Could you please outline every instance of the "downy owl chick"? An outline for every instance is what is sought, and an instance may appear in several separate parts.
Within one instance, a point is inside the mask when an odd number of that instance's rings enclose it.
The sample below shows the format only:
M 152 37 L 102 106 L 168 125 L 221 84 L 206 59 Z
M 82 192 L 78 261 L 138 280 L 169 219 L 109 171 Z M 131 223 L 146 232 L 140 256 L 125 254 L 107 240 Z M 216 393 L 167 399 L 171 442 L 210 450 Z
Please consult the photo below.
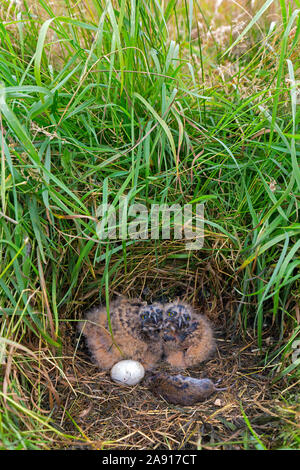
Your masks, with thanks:
M 163 347 L 165 360 L 175 368 L 182 369 L 194 366 L 207 359 L 215 349 L 215 344 L 212 329 L 208 321 L 204 316 L 197 314 L 189 304 L 180 301 L 171 303 L 165 305 L 163 320 Z
M 94 360 L 101 369 L 105 370 L 109 369 L 117 362 L 123 359 L 133 359 L 141 362 L 146 370 L 153 368 L 162 355 L 162 346 L 159 334 L 162 322 L 159 318 L 156 308 L 151 309 L 138 299 L 129 300 L 128 298 L 122 297 L 110 302 L 109 311 L 112 335 L 109 326 L 106 307 L 97 307 L 86 313 L 85 320 L 79 323 L 79 331 L 85 336 L 87 344 Z

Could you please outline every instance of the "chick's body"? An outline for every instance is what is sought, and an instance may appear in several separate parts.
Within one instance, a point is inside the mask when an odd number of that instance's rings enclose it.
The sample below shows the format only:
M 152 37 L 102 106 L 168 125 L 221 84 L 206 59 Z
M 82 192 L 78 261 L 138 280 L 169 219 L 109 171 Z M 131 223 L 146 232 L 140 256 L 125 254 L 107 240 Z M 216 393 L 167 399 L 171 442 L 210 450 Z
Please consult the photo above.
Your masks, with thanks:
M 177 369 L 183 369 L 195 366 L 201 362 L 209 358 L 212 353 L 215 349 L 215 344 L 212 329 L 207 319 L 203 316 L 195 313 L 193 309 L 189 304 L 180 302 L 175 302 L 166 305 L 164 309 L 163 326 L 163 347 L 165 359 L 171 366 Z
M 111 325 L 113 336 L 110 334 L 106 307 L 97 307 L 86 313 L 85 317 L 86 321 L 79 322 L 79 330 L 85 336 L 88 347 L 94 360 L 100 368 L 106 370 L 111 368 L 114 364 L 123 359 L 133 359 L 142 363 L 146 370 L 153 368 L 160 359 L 162 355 L 162 345 L 159 332 L 162 322 L 162 311 L 160 319 L 155 303 L 151 306 L 145 306 L 146 303 L 136 299 L 131 300 L 123 297 L 110 302 L 109 310 Z

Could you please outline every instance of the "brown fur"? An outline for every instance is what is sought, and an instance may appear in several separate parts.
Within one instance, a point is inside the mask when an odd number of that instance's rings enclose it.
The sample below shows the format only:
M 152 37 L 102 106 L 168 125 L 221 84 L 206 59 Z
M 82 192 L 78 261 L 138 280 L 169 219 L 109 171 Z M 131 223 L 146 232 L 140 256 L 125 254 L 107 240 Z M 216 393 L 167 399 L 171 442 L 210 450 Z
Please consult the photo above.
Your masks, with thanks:
M 189 304 L 178 301 L 165 305 L 164 312 L 164 324 L 163 347 L 165 359 L 173 368 L 180 369 L 196 366 L 201 362 L 207 360 L 215 350 L 215 344 L 212 329 L 207 319 L 203 316 L 195 313 L 193 309 Z M 181 313 L 189 314 L 190 319 L 188 323 L 179 327 L 177 319 Z M 173 319 L 168 318 L 168 311 L 173 309 L 178 312 L 177 316 Z M 183 307 L 179 311 L 179 306 Z
M 172 376 L 166 373 L 158 373 L 160 374 L 155 374 L 149 377 L 147 383 L 150 389 L 155 395 L 159 395 L 166 399 L 170 403 L 183 405 L 186 406 L 192 405 L 198 402 L 206 399 L 217 390 L 211 379 L 200 379 L 189 377 L 185 377 L 181 375 Z

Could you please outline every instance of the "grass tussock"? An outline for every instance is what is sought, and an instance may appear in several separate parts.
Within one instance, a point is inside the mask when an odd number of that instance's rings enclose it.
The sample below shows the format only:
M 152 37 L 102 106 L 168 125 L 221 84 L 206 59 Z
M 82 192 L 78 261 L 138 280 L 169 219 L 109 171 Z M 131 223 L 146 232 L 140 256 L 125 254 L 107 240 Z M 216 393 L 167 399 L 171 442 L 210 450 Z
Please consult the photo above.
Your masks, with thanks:
M 299 443 L 295 386 L 299 383 L 299 360 L 295 353 L 300 324 L 299 301 L 299 196 L 300 182 L 299 159 L 299 1 L 214 2 L 154 2 L 146 0 L 140 2 L 87 0 L 80 2 L 18 1 L 2 0 L 0 7 L 0 128 L 1 178 L 0 239 L 1 389 L 0 440 L 3 448 L 33 449 L 65 444 L 82 438 L 91 445 L 100 441 L 124 448 L 184 448 L 202 446 L 201 410 L 175 410 L 175 424 L 184 429 L 179 436 L 168 421 L 161 423 L 161 415 L 170 408 L 145 396 L 148 410 L 141 412 L 144 402 L 125 405 L 126 392 L 105 388 L 110 395 L 97 402 L 98 411 L 122 409 L 122 440 L 117 435 L 113 416 L 97 434 L 86 420 L 81 427 L 80 397 L 97 398 L 85 388 L 83 360 L 72 332 L 77 319 L 94 303 L 110 299 L 116 292 L 152 299 L 183 296 L 213 321 L 219 333 L 220 356 L 214 362 L 220 372 L 228 386 L 235 381 L 227 361 L 234 360 L 234 342 L 227 344 L 233 334 L 243 356 L 243 347 L 257 350 L 254 367 L 260 372 L 254 386 L 255 411 L 248 412 L 247 401 L 251 394 L 251 381 L 241 382 L 238 396 L 224 395 L 222 413 L 213 399 L 204 420 L 218 437 L 207 445 L 219 448 L 263 448 L 296 447 Z M 97 234 L 97 207 L 107 201 L 117 208 L 126 195 L 130 204 L 188 204 L 205 203 L 204 248 L 187 251 L 182 240 L 101 241 Z M 270 428 L 259 424 L 259 413 L 275 417 Z M 149 416 L 160 416 L 160 429 L 150 422 L 148 431 L 143 428 Z M 239 379 L 247 367 L 240 365 L 234 368 Z M 135 416 L 143 417 L 136 425 L 142 432 L 133 431 Z M 72 381 L 66 370 L 76 368 Z M 95 371 L 95 380 L 108 381 Z M 195 420 L 185 416 L 196 411 Z M 245 402 L 240 394 L 245 387 Z

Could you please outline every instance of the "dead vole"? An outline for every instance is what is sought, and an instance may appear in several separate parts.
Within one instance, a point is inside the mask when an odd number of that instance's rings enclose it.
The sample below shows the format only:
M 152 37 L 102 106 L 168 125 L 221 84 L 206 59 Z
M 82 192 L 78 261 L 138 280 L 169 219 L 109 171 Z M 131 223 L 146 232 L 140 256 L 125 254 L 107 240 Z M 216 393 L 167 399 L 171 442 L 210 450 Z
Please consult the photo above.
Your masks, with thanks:
M 211 380 L 206 378 L 202 379 L 192 378 L 194 377 L 183 376 L 179 374 L 174 376 L 166 373 L 160 373 L 152 375 L 148 378 L 147 383 L 150 390 L 156 395 L 161 396 L 171 403 L 185 406 L 189 406 L 206 399 L 216 391 L 225 390 L 216 388 L 215 384 Z

